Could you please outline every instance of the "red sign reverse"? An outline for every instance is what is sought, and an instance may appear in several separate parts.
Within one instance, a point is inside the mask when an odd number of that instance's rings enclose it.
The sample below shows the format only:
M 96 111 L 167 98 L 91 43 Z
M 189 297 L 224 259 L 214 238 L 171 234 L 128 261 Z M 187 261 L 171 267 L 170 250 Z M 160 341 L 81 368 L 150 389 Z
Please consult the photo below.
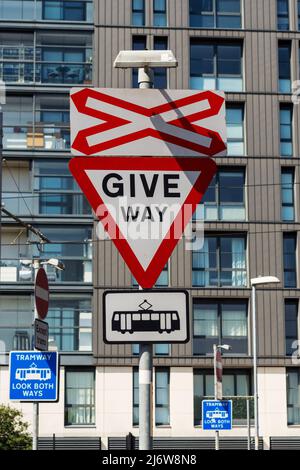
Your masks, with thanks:
M 216 171 L 216 165 L 214 161 L 208 158 L 180 158 L 130 157 L 126 158 L 110 157 L 94 157 L 90 158 L 72 158 L 68 167 L 87 198 L 91 206 L 128 266 L 139 285 L 144 288 L 151 288 L 155 283 L 181 237 L 192 215 L 208 187 Z
M 35 303 L 38 314 L 41 319 L 43 319 L 47 316 L 49 303 L 49 292 L 48 279 L 45 271 L 43 268 L 39 268 L 36 278 L 35 283 Z

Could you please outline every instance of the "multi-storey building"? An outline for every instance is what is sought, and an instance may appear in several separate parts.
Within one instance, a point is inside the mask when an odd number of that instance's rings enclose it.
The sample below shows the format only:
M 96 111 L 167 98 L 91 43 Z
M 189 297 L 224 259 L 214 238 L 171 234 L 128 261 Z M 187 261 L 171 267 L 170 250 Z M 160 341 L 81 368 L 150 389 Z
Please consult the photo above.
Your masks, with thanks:
M 297 93 L 292 94 L 293 82 L 299 79 L 300 0 L 94 0 L 94 18 L 81 16 L 90 2 L 17 1 L 18 8 L 11 10 L 0 0 L 6 15 L 18 13 L 19 18 L 10 17 L 1 21 L 1 74 L 7 85 L 8 94 L 4 112 L 4 147 L 3 200 L 11 210 L 40 227 L 56 244 L 45 245 L 43 258 L 55 255 L 65 262 L 66 270 L 60 278 L 51 272 L 51 306 L 49 317 L 52 337 L 61 353 L 60 402 L 40 405 L 40 430 L 43 437 L 101 437 L 103 448 L 125 445 L 125 436 L 130 432 L 138 437 L 138 345 L 104 345 L 102 338 L 102 295 L 105 289 L 134 287 L 134 280 L 111 242 L 98 240 L 91 232 L 91 214 L 84 199 L 68 173 L 68 87 L 72 84 L 91 85 L 91 61 L 94 66 L 93 85 L 103 87 L 137 87 L 137 72 L 114 70 L 112 64 L 120 49 L 171 48 L 179 61 L 177 70 L 155 70 L 155 87 L 225 90 L 228 139 L 228 156 L 216 158 L 218 172 L 204 198 L 204 207 L 193 216 L 195 221 L 204 214 L 205 240 L 202 250 L 186 250 L 184 238 L 179 244 L 156 285 L 189 289 L 191 341 L 185 345 L 161 345 L 154 347 L 153 430 L 155 442 L 163 440 L 170 447 L 212 445 L 213 434 L 201 429 L 201 400 L 213 395 L 212 346 L 216 343 L 229 343 L 233 348 L 224 355 L 223 395 L 233 398 L 234 429 L 226 434 L 228 446 L 236 447 L 247 437 L 246 419 L 247 399 L 253 395 L 253 372 L 251 302 L 251 279 L 260 275 L 276 275 L 281 281 L 278 286 L 263 286 L 257 289 L 259 424 L 264 447 L 288 446 L 300 433 L 300 366 L 292 355 L 296 351 L 299 332 L 299 253 L 297 248 L 300 216 L 299 198 L 300 112 Z M 30 258 L 32 247 L 25 244 L 28 236 L 8 220 L 3 220 L 1 277 L 1 322 L 7 350 L 29 344 L 32 309 L 32 274 L 19 261 Z M 0 399 L 7 402 L 7 365 L 0 369 Z M 93 251 L 93 307 L 91 311 L 91 255 Z M 94 25 L 94 61 L 91 57 L 92 21 Z M 23 405 L 26 417 L 30 419 L 31 405 Z M 251 414 L 253 419 L 253 399 L 249 398 Z M 34 4 L 36 17 L 27 9 Z M 93 332 L 93 355 L 91 351 L 91 327 Z

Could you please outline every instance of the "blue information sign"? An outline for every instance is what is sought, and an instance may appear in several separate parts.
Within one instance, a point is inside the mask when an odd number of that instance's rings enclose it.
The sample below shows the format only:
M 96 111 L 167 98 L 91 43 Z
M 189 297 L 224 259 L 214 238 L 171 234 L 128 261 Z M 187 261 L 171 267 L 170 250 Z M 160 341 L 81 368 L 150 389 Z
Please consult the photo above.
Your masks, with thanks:
M 10 400 L 27 401 L 56 401 L 58 397 L 58 352 L 19 351 L 10 352 Z
M 232 430 L 232 401 L 230 400 L 223 401 L 213 400 L 202 400 L 202 426 L 203 430 Z

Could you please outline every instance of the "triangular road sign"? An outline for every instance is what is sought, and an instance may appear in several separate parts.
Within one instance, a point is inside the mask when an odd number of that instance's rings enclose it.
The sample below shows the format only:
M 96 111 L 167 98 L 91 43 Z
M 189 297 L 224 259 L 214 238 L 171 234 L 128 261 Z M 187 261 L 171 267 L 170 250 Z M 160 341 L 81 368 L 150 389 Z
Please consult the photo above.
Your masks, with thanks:
M 70 160 L 69 167 L 71 172 L 87 198 L 90 204 L 140 286 L 144 288 L 152 288 L 181 237 L 197 206 L 200 202 L 216 171 L 216 165 L 214 161 L 208 158 L 173 158 L 137 157 L 76 157 Z

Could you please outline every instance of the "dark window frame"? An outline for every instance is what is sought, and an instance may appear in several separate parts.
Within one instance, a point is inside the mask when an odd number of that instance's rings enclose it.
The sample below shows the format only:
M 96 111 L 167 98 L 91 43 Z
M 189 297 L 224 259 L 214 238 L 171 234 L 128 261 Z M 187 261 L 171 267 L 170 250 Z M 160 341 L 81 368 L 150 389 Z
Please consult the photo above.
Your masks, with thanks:
M 197 411 L 196 400 L 195 388 L 196 386 L 195 381 L 196 375 L 203 376 L 203 386 L 205 393 L 201 401 L 204 399 L 214 399 L 214 396 L 210 396 L 206 395 L 207 383 L 206 384 L 207 377 L 210 377 L 214 375 L 213 369 L 193 368 L 193 395 L 194 427 L 198 427 L 202 426 L 202 408 L 201 403 L 199 408 L 200 412 L 200 418 L 198 422 L 198 416 L 196 416 L 196 409 Z M 235 394 L 231 397 L 234 401 L 234 396 L 236 395 L 237 385 L 237 377 L 240 375 L 248 375 L 249 391 L 249 398 L 252 394 L 252 371 L 249 369 L 223 369 L 223 375 L 234 375 L 234 384 Z M 246 418 L 236 420 L 233 415 L 233 426 L 246 425 Z M 250 403 L 250 412 L 251 420 L 254 416 L 254 404 L 253 399 Z M 237 407 L 233 405 L 233 414 Z M 243 405 L 244 406 L 246 405 L 246 399 Z
M 298 280 L 297 271 L 297 255 L 296 257 L 297 249 L 297 233 L 291 232 L 287 232 L 283 233 L 283 265 L 284 277 L 283 275 L 284 283 L 284 288 L 292 289 L 297 287 Z M 295 249 L 293 253 L 289 251 L 285 251 L 285 241 L 287 240 L 293 240 L 295 243 Z M 294 257 L 294 262 L 295 268 L 289 268 L 290 264 L 285 262 L 287 261 L 286 260 L 285 255 L 289 256 L 293 255 Z M 289 284 L 286 281 L 286 274 L 289 273 L 293 273 L 295 278 L 295 283 Z
M 194 266 L 194 254 L 198 254 L 198 251 L 192 251 L 192 272 L 203 272 L 204 274 L 207 272 L 215 272 L 217 277 L 217 284 L 208 284 L 201 285 L 194 283 L 194 279 L 191 284 L 195 287 L 230 287 L 239 288 L 243 289 L 247 287 L 248 270 L 247 267 L 247 234 L 236 235 L 230 234 L 231 235 L 222 234 L 206 233 L 203 237 L 208 239 L 212 238 L 216 238 L 216 250 L 215 254 L 216 258 L 216 268 L 204 267 L 205 268 Z M 222 268 L 222 261 L 221 259 L 223 254 L 221 248 L 221 239 L 244 239 L 244 254 L 245 268 Z M 243 286 L 236 286 L 232 284 L 223 284 L 221 281 L 222 272 L 227 272 L 236 273 L 244 272 L 246 281 Z
M 157 1 L 153 0 L 153 26 L 156 27 L 166 27 L 168 24 L 168 14 L 167 16 L 168 7 L 167 2 L 168 4 L 168 0 L 164 0 L 164 5 L 165 5 L 163 9 L 160 9 L 156 7 L 156 2 Z M 165 23 L 163 26 L 155 24 L 156 15 L 164 15 L 165 17 Z
M 135 1 L 133 0 L 131 2 L 131 7 L 132 17 L 131 15 L 132 22 L 131 20 L 132 25 L 137 26 L 145 26 L 145 0 L 141 0 L 143 4 L 142 8 L 134 8 L 134 5 Z M 134 21 L 134 14 L 138 14 L 142 15 L 142 24 L 135 24 Z
M 246 347 L 246 352 L 234 352 L 234 346 L 233 351 L 223 352 L 223 356 L 247 356 L 249 352 L 250 329 L 249 324 L 249 302 L 244 299 L 232 299 L 234 300 L 226 299 L 201 299 L 193 298 L 193 313 L 192 328 L 193 356 L 200 357 L 213 356 L 213 344 L 230 344 L 230 339 L 223 335 L 223 305 L 240 305 L 244 307 L 246 315 L 246 319 L 247 335 L 239 338 L 242 338 L 237 340 L 240 344 L 245 343 Z M 199 336 L 194 333 L 195 330 L 194 309 L 196 305 L 208 305 L 212 305 L 217 307 L 217 320 L 218 336 L 209 338 L 203 335 Z M 205 341 L 206 339 L 210 339 L 207 343 L 211 346 L 210 350 L 203 354 L 195 352 L 195 349 L 197 340 Z M 236 346 L 239 346 L 238 342 Z
M 246 167 L 238 167 L 227 166 L 223 167 L 219 167 L 217 172 L 210 184 L 208 190 L 212 189 L 215 193 L 215 201 L 205 201 L 205 194 L 201 202 L 204 206 L 208 207 L 213 206 L 217 206 L 218 216 L 216 220 L 220 221 L 224 221 L 228 220 L 221 217 L 221 210 L 223 205 L 238 207 L 245 209 L 245 221 L 246 219 Z M 243 187 L 237 188 L 242 190 L 243 196 L 243 202 L 238 203 L 232 202 L 222 202 L 221 197 L 221 193 L 222 187 L 220 183 L 220 174 L 231 173 L 242 173 L 244 180 Z M 193 220 L 197 220 L 196 211 L 193 216 Z
M 281 211 L 282 213 L 281 218 L 283 222 L 291 222 L 295 221 L 295 168 L 293 167 L 282 167 L 281 170 Z M 292 183 L 290 186 L 289 184 L 285 187 L 284 182 L 283 184 L 282 178 L 284 174 L 291 174 L 292 178 Z M 289 203 L 284 202 L 284 196 L 283 198 L 284 190 L 291 191 L 292 197 L 292 201 L 293 202 Z M 292 208 L 293 210 L 293 218 L 291 219 L 286 219 L 284 216 L 284 208 L 288 207 L 286 208 Z
M 285 322 L 285 337 L 286 351 L 286 355 L 287 357 L 291 357 L 293 353 L 295 353 L 296 352 L 298 348 L 292 350 L 289 345 L 293 343 L 294 341 L 298 341 L 299 335 L 299 303 L 298 299 L 286 299 L 284 300 Z M 291 306 L 296 309 L 295 310 L 296 317 L 294 321 L 296 325 L 295 334 L 291 335 L 287 333 L 288 328 L 287 327 L 287 323 L 293 321 L 287 318 L 288 311 L 287 306 Z
M 283 0 L 277 0 L 277 30 L 282 31 L 288 31 L 290 28 L 290 15 L 289 0 L 284 0 L 286 5 L 287 7 L 287 11 L 283 12 L 280 12 L 279 7 L 279 3 L 283 1 Z M 285 22 L 283 21 L 282 25 L 280 25 L 280 21 L 282 20 L 286 20 L 287 18 L 287 27 L 281 27 L 279 26 L 284 26 Z
M 169 426 L 170 424 L 170 368 L 168 367 L 155 367 L 155 425 L 156 427 L 160 427 Z M 166 406 L 157 403 L 158 388 L 157 385 L 157 374 L 162 372 L 167 374 L 168 380 L 168 403 Z M 157 414 L 156 412 L 158 408 L 167 408 L 168 410 L 169 417 L 168 422 L 162 423 L 158 422 L 157 418 Z
M 207 27 L 209 26 L 192 25 L 193 21 L 192 1 L 190 0 L 189 3 L 189 23 L 190 27 L 194 28 L 209 29 L 213 28 L 214 29 L 242 29 L 242 25 L 243 11 L 242 4 L 241 0 L 239 1 L 240 5 L 240 12 L 219 12 L 218 7 L 217 9 L 218 0 L 212 0 L 212 9 L 208 12 L 202 12 L 201 10 L 201 15 L 212 18 L 213 20 L 213 26 Z M 240 27 L 233 26 L 229 27 L 219 26 L 218 24 L 218 20 L 220 16 L 231 18 L 240 18 Z M 198 14 L 200 13 L 195 13 Z
M 86 367 L 67 366 L 65 369 L 65 380 L 64 393 L 65 397 L 64 404 L 64 427 L 94 427 L 96 423 L 96 373 L 95 368 L 91 367 Z M 93 393 L 94 403 L 90 405 L 86 405 L 78 404 L 75 405 L 67 403 L 67 395 L 68 381 L 67 377 L 69 372 L 76 373 L 93 373 L 93 381 L 94 391 Z M 69 423 L 67 418 L 68 414 L 67 409 L 73 406 L 83 406 L 89 409 L 93 412 L 94 416 L 93 422 L 85 423 Z
M 293 107 L 291 104 L 287 103 L 280 103 L 279 108 L 280 115 L 279 124 L 280 130 L 279 134 L 280 140 L 280 156 L 284 158 L 292 158 L 294 153 L 294 131 L 293 126 L 294 112 Z M 290 114 L 290 120 L 289 124 L 283 123 L 281 118 L 282 114 L 281 112 L 283 111 L 287 111 L 288 110 Z M 282 136 L 281 129 L 284 126 L 288 126 L 290 129 L 291 137 L 288 139 Z M 288 154 L 284 152 L 282 152 L 282 148 L 283 144 L 287 144 L 286 143 L 291 145 L 291 154 Z

